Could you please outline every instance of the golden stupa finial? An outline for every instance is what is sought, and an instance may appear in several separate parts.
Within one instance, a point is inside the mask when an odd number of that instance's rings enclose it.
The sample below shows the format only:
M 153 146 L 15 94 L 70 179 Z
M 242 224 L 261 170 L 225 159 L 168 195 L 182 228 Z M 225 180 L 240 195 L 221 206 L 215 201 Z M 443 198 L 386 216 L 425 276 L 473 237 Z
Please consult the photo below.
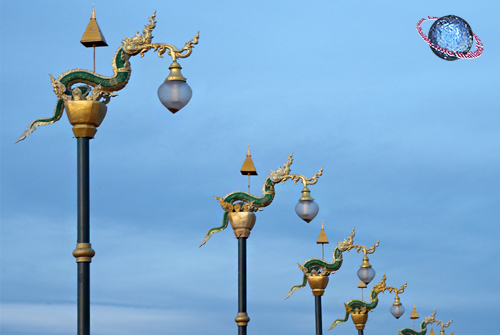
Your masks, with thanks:
M 322 260 L 324 260 L 324 244 L 328 244 L 329 243 L 325 232 L 324 229 L 324 224 L 322 219 L 322 224 L 321 228 L 320 233 L 317 240 L 317 244 L 322 244 Z
M 419 319 L 419 317 L 415 307 L 415 304 L 412 312 L 410 316 L 410 319 Z
M 317 240 L 317 244 L 329 244 L 329 242 L 327 238 L 326 234 L 324 230 L 324 224 L 322 219 L 322 224 L 320 233 Z
M 241 174 L 244 175 L 257 175 L 257 173 L 252 159 L 251 156 L 249 144 L 247 142 L 247 153 L 246 158 L 240 170 Z
M 360 280 L 357 286 L 359 288 L 367 288 L 366 282 L 365 284 L 364 282 Z
M 435 335 L 435 333 L 431 327 L 431 330 L 429 334 L 430 335 Z
M 240 170 L 241 174 L 244 175 L 248 175 L 248 193 L 250 193 L 250 176 L 253 175 L 257 175 L 257 173 L 252 159 L 251 156 L 250 150 L 249 143 L 247 143 L 247 153 L 246 158 Z
M 94 1 L 93 2 L 93 7 L 91 17 L 89 22 L 80 42 L 86 47 L 95 47 L 108 46 L 96 20 Z

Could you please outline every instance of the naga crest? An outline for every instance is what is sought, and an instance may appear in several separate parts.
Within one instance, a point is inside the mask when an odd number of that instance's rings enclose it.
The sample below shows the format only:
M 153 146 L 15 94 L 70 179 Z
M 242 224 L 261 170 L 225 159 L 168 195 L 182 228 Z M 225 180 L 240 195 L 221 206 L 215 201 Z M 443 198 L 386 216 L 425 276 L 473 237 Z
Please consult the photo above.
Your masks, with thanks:
M 344 239 L 344 241 L 338 243 L 337 248 L 342 252 L 347 251 L 352 245 L 353 247 L 353 239 L 355 235 L 355 229 L 353 228 L 352 232 L 351 230 L 351 235 L 346 239 Z
M 150 24 L 146 25 L 145 26 L 140 36 L 138 31 L 133 38 L 124 37 L 126 38 L 122 42 L 122 49 L 128 54 L 134 56 L 141 52 L 141 58 L 148 49 L 145 49 L 145 47 L 150 44 L 153 38 L 152 34 L 152 30 L 156 27 L 156 21 L 154 20 L 156 15 L 156 10 L 153 15 L 149 19 Z
M 434 321 L 435 323 L 436 308 L 431 315 L 427 317 L 424 318 L 423 322 L 426 324 L 432 324 Z
M 322 174 L 323 170 L 323 166 L 316 174 L 314 174 L 312 178 L 308 178 L 302 175 L 290 174 L 290 166 L 293 162 L 293 151 L 289 157 L 288 156 L 288 160 L 283 166 L 283 168 L 279 167 L 277 171 L 271 171 L 269 177 L 274 184 L 281 182 L 285 183 L 286 180 L 291 179 L 296 185 L 300 180 L 304 185 L 305 188 L 308 185 L 313 185 L 317 183 L 318 179 Z
M 384 274 L 382 279 L 380 283 L 374 285 L 373 290 L 374 291 L 378 294 L 379 293 L 383 293 L 384 291 L 388 291 L 391 293 L 395 293 L 396 295 L 401 294 L 402 294 L 407 286 L 407 282 L 406 282 L 402 285 L 400 289 L 390 286 L 386 286 L 386 274 Z
M 285 181 L 289 175 L 290 171 L 290 166 L 293 162 L 293 152 L 292 152 L 287 161 L 283 166 L 283 168 L 282 169 L 280 165 L 276 171 L 271 171 L 269 175 L 269 177 L 273 183 L 285 182 Z
M 140 36 L 138 31 L 133 38 L 126 37 L 122 42 L 122 49 L 127 55 L 132 56 L 139 54 L 143 57 L 145 52 L 151 49 L 158 53 L 159 58 L 163 58 L 163 55 L 166 51 L 171 56 L 173 61 L 175 62 L 177 58 L 187 58 L 192 52 L 192 48 L 198 43 L 199 35 L 199 31 L 191 41 L 187 42 L 181 50 L 173 45 L 164 43 L 156 43 L 150 44 L 153 38 L 152 31 L 156 26 L 155 15 L 156 17 L 156 10 L 153 15 L 149 19 L 150 24 L 146 25 L 145 26 Z

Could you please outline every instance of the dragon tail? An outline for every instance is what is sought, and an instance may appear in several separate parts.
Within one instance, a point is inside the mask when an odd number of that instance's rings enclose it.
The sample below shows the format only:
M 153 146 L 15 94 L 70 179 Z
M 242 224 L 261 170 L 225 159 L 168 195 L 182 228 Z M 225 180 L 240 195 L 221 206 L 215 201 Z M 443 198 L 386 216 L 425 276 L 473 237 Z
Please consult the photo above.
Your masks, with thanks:
M 214 233 L 219 232 L 227 228 L 228 224 L 228 212 L 224 212 L 222 220 L 222 225 L 218 227 L 211 228 L 207 233 L 199 247 L 203 246 L 210 238 Z
M 64 108 L 64 101 L 60 98 L 56 104 L 54 111 L 54 115 L 50 118 L 42 118 L 32 121 L 28 128 L 24 131 L 20 137 L 15 143 L 19 142 L 19 141 L 23 140 L 31 134 L 38 126 L 51 124 L 57 121 L 61 118 Z
M 337 324 L 346 322 L 347 321 L 349 317 L 349 313 L 346 308 L 346 311 L 343 319 L 336 319 L 333 323 L 329 329 L 330 330 L 334 328 Z
M 293 293 L 295 290 L 300 289 L 306 286 L 307 280 L 306 274 L 305 276 L 304 274 L 302 284 L 298 285 L 296 285 L 292 286 L 289 292 L 285 298 L 284 300 L 288 299 Z M 301 266 L 299 263 L 299 267 Z

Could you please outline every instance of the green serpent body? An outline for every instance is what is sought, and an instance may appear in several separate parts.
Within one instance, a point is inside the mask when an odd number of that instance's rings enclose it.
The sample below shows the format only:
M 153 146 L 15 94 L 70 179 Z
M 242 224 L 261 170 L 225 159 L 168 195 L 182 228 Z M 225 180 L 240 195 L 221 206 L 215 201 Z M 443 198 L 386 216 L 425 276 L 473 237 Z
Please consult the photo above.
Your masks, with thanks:
M 306 261 L 303 265 L 298 264 L 304 273 L 302 283 L 299 285 L 293 285 L 289 292 L 285 298 L 285 300 L 291 296 L 295 290 L 300 289 L 306 286 L 307 282 L 307 275 L 311 274 L 315 268 L 321 268 L 325 271 L 330 273 L 337 270 L 341 268 L 343 261 L 342 254 L 343 250 L 338 244 L 333 253 L 333 262 L 329 263 L 321 259 L 315 258 L 310 259 Z
M 56 81 L 64 86 L 64 93 L 69 100 L 73 98 L 72 86 L 75 84 L 85 84 L 94 88 L 99 85 L 103 93 L 111 93 L 124 88 L 130 79 L 131 71 L 129 60 L 131 55 L 126 53 L 120 45 L 114 56 L 112 64 L 113 68 L 113 76 L 109 77 L 103 76 L 91 71 L 82 69 L 74 69 L 61 74 Z M 19 142 L 31 134 L 38 126 L 52 124 L 60 119 L 64 110 L 64 99 L 58 98 L 52 118 L 42 118 L 32 121 L 26 130 L 16 142 Z M 90 90 L 88 86 L 78 86 L 84 97 Z
M 420 327 L 421 331 L 417 332 L 417 331 L 410 328 L 405 328 L 399 331 L 399 334 L 402 335 L 425 335 L 427 331 L 427 324 L 428 324 L 426 320 L 425 320 L 421 323 Z
M 241 201 L 245 203 L 252 203 L 254 207 L 258 207 L 259 208 L 268 206 L 273 201 L 275 194 L 274 186 L 276 182 L 272 182 L 271 175 L 265 179 L 262 191 L 263 193 L 262 197 L 257 197 L 248 193 L 242 191 L 238 191 L 227 194 L 222 200 L 223 202 L 231 205 L 237 201 Z M 213 234 L 221 231 L 227 228 L 228 224 L 228 212 L 226 211 L 223 215 L 222 222 L 221 226 L 216 227 L 209 229 L 207 233 L 200 246 L 204 245 L 210 238 Z
M 375 308 L 378 304 L 379 300 L 378 299 L 378 294 L 380 293 L 375 286 L 372 290 L 370 295 L 371 301 L 368 303 L 361 300 L 353 300 L 349 301 L 346 305 L 346 310 L 344 318 L 340 319 L 340 318 L 335 320 L 330 328 L 331 329 L 335 327 L 338 323 L 342 323 L 347 321 L 350 313 L 349 310 L 357 311 L 366 310 L 371 310 Z

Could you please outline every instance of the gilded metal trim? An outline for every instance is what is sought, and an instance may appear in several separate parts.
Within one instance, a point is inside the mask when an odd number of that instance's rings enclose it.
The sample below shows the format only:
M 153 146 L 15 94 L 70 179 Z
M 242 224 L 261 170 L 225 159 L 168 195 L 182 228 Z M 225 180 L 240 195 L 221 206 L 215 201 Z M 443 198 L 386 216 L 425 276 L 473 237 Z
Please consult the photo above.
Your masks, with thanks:
M 78 243 L 76 244 L 76 248 L 72 253 L 75 258 L 77 263 L 84 262 L 90 263 L 92 259 L 95 255 L 95 251 L 91 248 L 91 244 L 89 243 Z
M 235 318 L 235 322 L 237 323 L 237 326 L 247 326 L 249 321 L 250 321 L 250 318 L 249 318 L 247 313 L 243 312 L 239 312 Z
M 172 57 L 173 63 L 179 58 L 187 58 L 192 52 L 192 48 L 198 43 L 199 37 L 199 30 L 192 40 L 187 42 L 181 50 L 173 45 L 164 43 L 150 43 L 153 37 L 151 32 L 156 26 L 156 21 L 154 20 L 156 16 L 156 10 L 153 15 L 149 19 L 150 24 L 145 26 L 140 36 L 138 31 L 135 36 L 131 38 L 126 37 L 122 43 L 123 50 L 128 54 L 132 56 L 139 54 L 143 57 L 144 53 L 152 49 L 157 52 L 159 57 L 162 58 L 165 52 Z

